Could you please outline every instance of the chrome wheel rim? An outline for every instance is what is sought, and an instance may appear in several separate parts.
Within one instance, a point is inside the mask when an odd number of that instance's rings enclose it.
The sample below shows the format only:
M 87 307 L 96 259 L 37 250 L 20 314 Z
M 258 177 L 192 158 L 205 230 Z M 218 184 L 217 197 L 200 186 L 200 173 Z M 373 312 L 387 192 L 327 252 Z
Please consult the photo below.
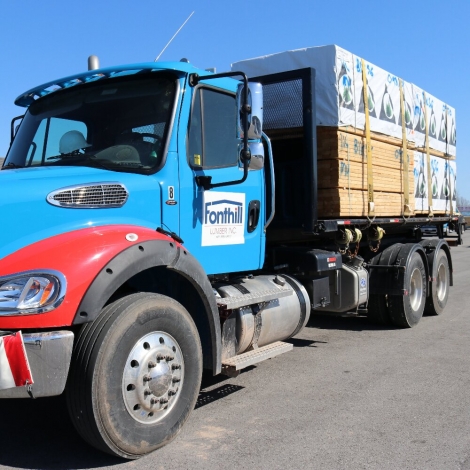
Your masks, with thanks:
M 419 268 L 415 268 L 412 273 L 410 279 L 410 294 L 409 292 L 411 306 L 414 311 L 417 311 L 420 307 L 422 301 L 423 287 L 423 282 L 421 272 Z
M 184 363 L 182 351 L 175 339 L 169 334 L 157 331 L 148 334 L 138 340 L 129 354 L 124 367 L 122 385 L 122 394 L 126 408 L 132 418 L 141 423 L 152 424 L 164 418 L 175 405 L 180 396 L 184 379 Z
M 436 288 L 437 296 L 440 301 L 444 300 L 446 296 L 448 283 L 447 272 L 446 268 L 444 264 L 440 264 L 438 269 L 436 283 Z

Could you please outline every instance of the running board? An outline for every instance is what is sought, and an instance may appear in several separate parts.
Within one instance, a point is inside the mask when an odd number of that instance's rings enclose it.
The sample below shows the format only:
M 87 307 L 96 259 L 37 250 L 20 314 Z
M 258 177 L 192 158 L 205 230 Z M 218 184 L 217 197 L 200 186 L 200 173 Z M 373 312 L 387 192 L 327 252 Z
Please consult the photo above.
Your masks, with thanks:
M 293 345 L 289 343 L 279 341 L 274 343 L 261 347 L 227 359 L 222 362 L 222 373 L 231 377 L 235 377 L 239 374 L 240 370 L 255 364 L 274 357 L 289 351 L 293 350 Z

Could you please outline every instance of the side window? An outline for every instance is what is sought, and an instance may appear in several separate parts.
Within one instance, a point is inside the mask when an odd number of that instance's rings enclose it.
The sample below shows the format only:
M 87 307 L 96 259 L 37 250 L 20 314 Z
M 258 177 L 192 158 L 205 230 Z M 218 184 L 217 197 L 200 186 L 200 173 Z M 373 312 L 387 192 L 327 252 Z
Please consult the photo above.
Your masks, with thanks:
M 202 146 L 202 124 L 201 101 L 201 89 L 198 89 L 194 98 L 191 118 L 188 135 L 188 150 L 189 162 L 191 166 L 202 167 L 202 155 L 203 151 Z
M 194 99 L 190 125 L 188 135 L 188 147 L 189 161 L 192 166 L 203 168 L 217 168 L 235 166 L 238 161 L 238 141 L 236 137 L 237 109 L 235 96 L 210 89 L 199 88 Z

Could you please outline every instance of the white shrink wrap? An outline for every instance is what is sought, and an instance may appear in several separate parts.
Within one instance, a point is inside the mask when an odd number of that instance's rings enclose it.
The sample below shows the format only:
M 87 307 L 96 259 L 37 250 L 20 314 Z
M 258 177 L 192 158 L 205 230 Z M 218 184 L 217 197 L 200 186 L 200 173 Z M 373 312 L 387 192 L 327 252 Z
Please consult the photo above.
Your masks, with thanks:
M 336 127 L 350 126 L 360 129 L 364 129 L 365 122 L 362 71 L 362 59 L 340 47 L 333 45 L 329 45 L 288 51 L 232 63 L 232 70 L 245 72 L 249 77 L 253 77 L 313 66 L 316 71 L 316 107 L 317 125 Z M 456 156 L 456 134 L 455 109 L 410 82 L 403 82 L 404 88 L 407 139 L 418 147 L 425 147 L 426 119 L 428 123 L 430 148 L 451 156 Z M 401 119 L 399 77 L 365 60 L 369 100 L 370 126 L 371 131 L 402 139 L 402 124 Z

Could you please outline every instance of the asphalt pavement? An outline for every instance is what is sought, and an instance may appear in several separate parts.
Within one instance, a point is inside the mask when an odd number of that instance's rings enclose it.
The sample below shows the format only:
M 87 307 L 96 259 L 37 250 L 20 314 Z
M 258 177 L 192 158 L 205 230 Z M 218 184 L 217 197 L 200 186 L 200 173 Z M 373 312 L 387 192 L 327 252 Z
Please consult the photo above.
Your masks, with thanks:
M 217 377 L 204 379 L 197 406 L 181 433 L 171 444 L 137 461 L 126 462 L 100 453 L 81 441 L 69 420 L 64 399 L 59 397 L 45 399 L 0 401 L 0 468 L 51 469 L 73 468 L 194 470 L 229 469 L 437 469 L 441 470 L 470 469 L 470 314 L 468 296 L 470 292 L 470 230 L 464 234 L 464 245 L 452 248 L 454 267 L 454 286 L 445 312 L 439 317 L 424 317 L 415 328 L 405 330 L 373 326 L 364 318 L 314 316 L 303 331 L 293 339 L 294 350 L 248 369 L 237 378 Z

